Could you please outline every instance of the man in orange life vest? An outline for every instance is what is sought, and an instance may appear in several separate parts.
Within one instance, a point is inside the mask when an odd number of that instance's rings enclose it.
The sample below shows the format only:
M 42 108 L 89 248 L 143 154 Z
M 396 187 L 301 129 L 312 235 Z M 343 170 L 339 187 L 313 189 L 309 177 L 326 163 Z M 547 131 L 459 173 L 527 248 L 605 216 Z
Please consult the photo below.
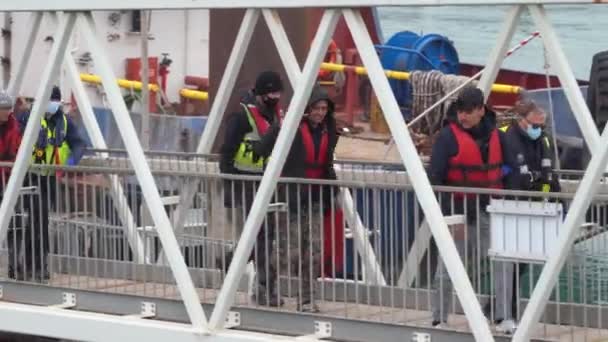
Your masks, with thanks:
M 279 102 L 283 89 L 283 84 L 279 74 L 273 71 L 266 71 L 259 74 L 256 80 L 254 89 L 247 94 L 241 101 L 241 111 L 232 114 L 227 123 L 224 142 L 221 147 L 220 172 L 230 174 L 253 175 L 259 176 L 263 174 L 269 156 L 260 150 L 260 140 L 267 134 L 271 127 L 279 127 L 281 120 L 281 111 Z M 255 299 L 260 305 L 278 306 L 282 304 L 275 292 L 276 271 L 272 263 L 267 263 L 274 240 L 274 217 L 270 215 L 259 232 L 256 245 L 251 258 L 255 261 L 257 276 L 257 289 L 254 294 Z M 237 242 L 242 231 L 244 222 L 249 212 L 259 181 L 227 180 L 224 183 L 224 204 L 227 209 L 225 232 L 225 239 Z M 217 260 L 218 266 L 226 270 L 232 260 L 232 250 Z
M 290 183 L 279 185 L 279 197 L 289 204 L 289 220 L 286 215 L 281 215 L 278 235 L 279 245 L 279 253 L 273 253 L 273 263 L 280 265 L 279 274 L 290 272 L 300 276 L 300 284 L 297 288 L 297 307 L 299 311 L 317 312 L 318 308 L 314 302 L 314 280 L 321 275 L 322 251 L 321 235 L 325 233 L 323 225 L 325 214 L 329 211 L 339 209 L 334 201 L 339 189 L 332 186 Z M 333 167 L 334 153 L 338 139 L 338 135 L 334 115 L 335 105 L 323 88 L 315 86 L 282 171 L 282 177 L 333 180 L 337 178 Z M 263 138 L 261 144 L 261 151 L 266 155 L 270 155 L 279 131 L 278 127 L 273 127 L 270 133 Z M 340 253 L 337 246 L 332 247 L 330 242 L 329 246 L 325 244 L 324 257 L 331 253 Z M 343 239 L 332 234 L 323 241 L 331 239 L 337 241 Z M 337 231 L 343 227 L 331 227 Z M 325 258 L 330 262 L 335 258 Z M 330 264 L 325 268 L 332 268 Z
M 431 161 L 430 180 L 435 185 L 501 189 L 503 185 L 503 168 L 502 134 L 496 127 L 496 114 L 484 106 L 484 97 L 482 91 L 474 87 L 465 87 L 448 111 L 447 126 L 441 130 L 433 147 Z M 445 215 L 464 214 L 468 225 L 452 227 L 452 236 L 466 268 L 472 266 L 477 275 L 481 271 L 480 264 L 485 262 L 489 245 L 489 218 L 485 210 L 489 200 L 488 196 L 443 193 L 438 195 Z M 435 276 L 435 291 L 432 302 L 433 320 L 434 326 L 447 324 L 448 314 L 451 307 L 452 291 L 452 284 L 443 264 L 439 263 Z M 493 271 L 496 297 L 496 312 L 503 312 L 510 308 L 512 292 L 512 283 L 501 262 L 495 262 Z

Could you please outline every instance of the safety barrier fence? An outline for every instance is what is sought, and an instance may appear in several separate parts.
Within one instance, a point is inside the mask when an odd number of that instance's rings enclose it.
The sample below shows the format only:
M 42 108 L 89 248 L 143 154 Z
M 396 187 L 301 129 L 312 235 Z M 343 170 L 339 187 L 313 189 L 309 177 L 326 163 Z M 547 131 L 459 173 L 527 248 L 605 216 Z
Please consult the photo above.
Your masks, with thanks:
M 282 179 L 274 195 L 246 271 L 242 276 L 234 305 L 282 310 L 290 312 L 313 311 L 320 315 L 385 323 L 429 326 L 434 317 L 448 317 L 448 329 L 470 331 L 456 296 L 450 290 L 449 278 L 440 262 L 425 218 L 404 172 L 387 171 L 387 165 L 341 162 L 336 165 L 340 181 Z M 2 274 L 8 281 L 35 283 L 55 287 L 157 298 L 179 299 L 174 277 L 163 256 L 157 233 L 128 160 L 115 156 L 85 159 L 81 167 L 32 167 L 28 173 L 2 253 Z M 436 187 L 436 193 L 476 293 L 488 318 L 494 320 L 513 314 L 514 319 L 519 318 L 559 229 L 555 223 L 565 215 L 572 197 L 569 193 L 543 193 Z M 188 154 L 150 153 L 148 157 L 167 212 L 172 218 L 185 184 L 199 184 L 182 230 L 175 234 L 192 279 L 202 302 L 213 303 L 220 288 L 258 183 L 258 177 L 218 174 L 215 158 Z M 608 196 L 599 194 L 594 198 L 583 225 L 534 337 L 577 341 L 607 334 L 608 296 L 608 236 L 605 232 L 608 218 Z M 126 197 L 118 206 L 109 176 L 117 177 Z M 123 221 L 128 206 L 135 220 L 133 233 Z M 577 178 L 578 172 L 562 172 L 562 177 Z M 364 238 L 356 228 L 356 221 L 362 223 Z M 368 275 L 380 273 L 383 283 Z M 347 210 L 346 201 L 352 201 L 353 210 Z

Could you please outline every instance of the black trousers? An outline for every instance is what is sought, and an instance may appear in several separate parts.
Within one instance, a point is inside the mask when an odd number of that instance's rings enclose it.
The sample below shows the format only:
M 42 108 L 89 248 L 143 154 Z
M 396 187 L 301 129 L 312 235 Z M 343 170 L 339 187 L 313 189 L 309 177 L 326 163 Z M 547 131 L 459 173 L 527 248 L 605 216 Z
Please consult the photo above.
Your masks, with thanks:
M 7 242 L 9 247 L 9 269 L 13 272 L 40 273 L 46 271 L 49 249 L 49 212 L 56 200 L 56 176 L 43 176 L 35 174 L 27 174 L 24 182 L 24 186 L 36 186 L 38 190 L 38 194 L 34 195 L 26 195 L 19 199 L 17 206 L 18 210 L 28 215 L 27 220 L 14 220 L 13 227 L 9 231 Z M 19 257 L 23 245 L 23 259 Z

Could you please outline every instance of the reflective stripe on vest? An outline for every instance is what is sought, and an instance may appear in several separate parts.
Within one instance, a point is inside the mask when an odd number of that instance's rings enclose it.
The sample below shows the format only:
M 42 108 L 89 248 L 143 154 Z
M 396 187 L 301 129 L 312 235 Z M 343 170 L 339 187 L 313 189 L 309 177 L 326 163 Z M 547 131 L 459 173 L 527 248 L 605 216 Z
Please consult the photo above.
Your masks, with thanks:
M 34 163 L 43 164 L 65 165 L 66 164 L 71 152 L 70 148 L 65 139 L 65 135 L 67 134 L 67 119 L 64 114 L 63 119 L 63 129 L 64 134 L 62 140 L 63 140 L 59 146 L 48 142 L 55 139 L 56 129 L 49 130 L 47 121 L 43 118 L 41 121 L 41 128 L 46 130 L 47 134 L 47 144 L 44 149 L 40 149 L 35 145 L 32 159 Z M 47 170 L 43 170 L 42 173 L 47 174 L 51 172 Z
M 449 160 L 449 166 L 447 180 L 448 185 L 487 188 L 502 188 L 502 173 L 501 169 L 503 162 L 502 151 L 498 134 L 498 130 L 494 130 L 491 134 L 488 153 L 488 161 L 484 163 L 482 157 L 481 152 L 477 144 L 470 135 L 455 124 L 451 124 L 450 127 L 456 139 L 458 147 L 458 154 Z
M 260 141 L 262 135 L 263 135 L 268 131 L 270 124 L 261 114 L 255 105 L 247 104 L 249 105 L 241 104 L 244 109 L 252 131 L 246 134 L 237 151 L 233 159 L 233 164 L 236 169 L 241 171 L 253 173 L 263 173 L 264 168 L 269 158 L 262 158 L 254 155 L 252 148 L 252 142 Z M 277 106 L 275 113 L 278 120 L 281 120 L 280 113 Z
M 312 135 L 308 124 L 304 122 L 300 124 L 300 130 L 305 151 L 305 162 L 306 166 L 305 170 L 306 178 L 317 179 L 322 178 L 325 171 L 328 160 L 327 152 L 328 146 L 328 134 L 327 129 L 324 129 L 322 135 L 318 154 L 315 159 L 315 147 Z

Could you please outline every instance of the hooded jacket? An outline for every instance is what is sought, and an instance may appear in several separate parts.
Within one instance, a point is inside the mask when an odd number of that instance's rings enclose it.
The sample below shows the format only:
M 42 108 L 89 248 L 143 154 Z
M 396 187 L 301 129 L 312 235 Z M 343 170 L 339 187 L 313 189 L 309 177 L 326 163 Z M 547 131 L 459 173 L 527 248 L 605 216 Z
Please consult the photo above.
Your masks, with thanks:
M 10 114 L 7 121 L 0 125 L 0 161 L 5 162 L 14 162 L 20 145 L 22 137 L 20 127 L 18 122 L 12 114 Z M 0 188 L 3 188 L 4 184 L 8 181 L 8 177 L 10 173 L 10 168 L 0 168 L 0 175 L 3 179 L 0 179 Z
M 327 179 L 332 180 L 337 178 L 333 166 L 334 154 L 338 139 L 335 116 L 335 105 L 323 88 L 317 86 L 313 90 L 305 112 L 309 111 L 310 106 L 319 101 L 324 100 L 328 101 L 328 112 L 322 125 L 320 125 L 315 129 L 310 126 L 313 143 L 315 147 L 315 154 L 319 153 L 323 131 L 326 130 L 328 135 L 328 141 L 326 153 L 326 158 L 327 162 L 321 179 Z M 306 178 L 306 171 L 307 165 L 304 157 L 306 154 L 306 149 L 300 129 L 298 128 L 282 171 L 282 177 L 293 178 Z M 329 208 L 331 197 L 337 195 L 337 189 L 327 186 L 323 186 L 321 192 L 318 187 L 312 187 L 311 196 L 311 201 L 317 204 L 321 199 L 324 203 L 324 208 Z M 279 131 L 279 126 L 273 126 L 267 135 L 261 139 L 259 152 L 266 156 L 269 156 L 276 141 Z M 304 186 L 299 186 L 301 203 L 300 205 L 308 203 L 309 199 L 308 187 Z M 291 205 L 298 205 L 294 202 L 298 198 L 296 185 L 291 185 L 289 191 L 289 201 Z M 308 125 L 308 119 L 304 116 L 303 122 Z M 322 193 L 322 198 L 318 197 Z

